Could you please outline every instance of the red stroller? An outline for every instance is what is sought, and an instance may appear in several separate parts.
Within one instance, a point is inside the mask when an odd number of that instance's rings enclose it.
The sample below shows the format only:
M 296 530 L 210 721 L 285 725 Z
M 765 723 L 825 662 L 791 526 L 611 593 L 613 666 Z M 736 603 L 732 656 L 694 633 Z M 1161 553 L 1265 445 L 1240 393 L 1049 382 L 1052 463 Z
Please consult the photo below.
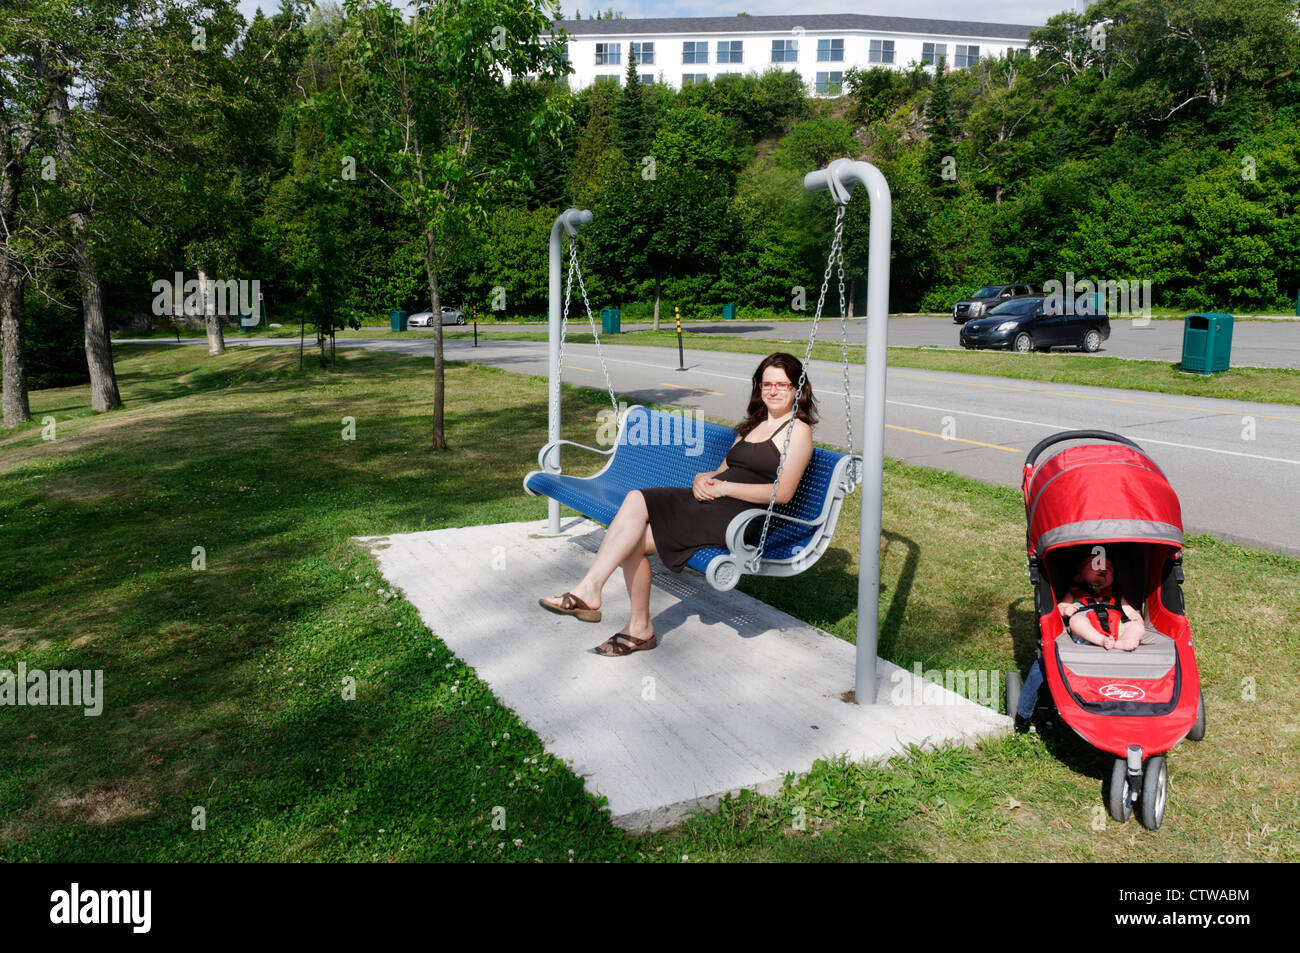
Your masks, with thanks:
M 1182 592 L 1182 527 L 1179 500 L 1158 466 L 1131 440 L 1100 430 L 1065 431 L 1045 438 L 1029 452 L 1023 471 L 1029 578 L 1034 587 L 1040 635 L 1039 656 L 1022 696 L 1018 671 L 1007 676 L 1008 709 L 1033 709 L 1044 675 L 1060 718 L 1091 746 L 1116 755 L 1108 786 L 1107 807 L 1113 819 L 1126 823 L 1137 805 L 1142 826 L 1155 831 L 1162 822 L 1168 790 L 1165 754 L 1185 737 L 1198 741 L 1205 735 L 1206 715 Z M 1057 606 L 1072 588 L 1076 567 L 1090 555 L 1113 563 L 1112 601 L 1089 605 L 1099 627 L 1111 632 L 1125 620 L 1119 605 L 1121 597 L 1141 615 L 1146 629 L 1135 651 L 1110 650 L 1072 637 Z M 1040 463 L 1035 463 L 1046 448 L 1067 441 L 1089 441 L 1056 451 Z

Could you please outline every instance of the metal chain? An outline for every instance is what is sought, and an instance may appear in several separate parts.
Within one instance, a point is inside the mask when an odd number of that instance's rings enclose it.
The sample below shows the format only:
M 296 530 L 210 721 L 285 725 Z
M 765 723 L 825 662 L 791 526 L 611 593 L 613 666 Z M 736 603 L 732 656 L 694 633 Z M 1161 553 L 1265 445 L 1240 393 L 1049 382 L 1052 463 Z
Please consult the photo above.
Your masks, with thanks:
M 558 366 L 556 370 L 557 380 L 562 380 L 564 365 L 563 359 L 564 349 L 567 333 L 567 325 L 570 303 L 573 277 L 577 264 L 574 245 L 571 239 L 570 244 L 570 265 L 566 282 L 562 318 L 561 332 L 558 353 Z
M 857 463 L 854 452 L 854 427 L 851 407 L 847 331 L 847 304 L 844 281 L 843 234 L 844 214 L 838 214 L 836 222 L 836 228 L 838 248 L 838 272 L 841 318 L 843 394 L 844 400 L 848 456 L 850 461 L 848 469 L 849 491 L 861 483 L 861 468 Z
M 565 329 L 567 325 L 568 310 L 573 276 L 576 272 L 579 287 L 592 331 L 603 375 L 617 422 L 619 409 L 603 352 L 600 343 L 581 270 L 577 263 L 576 238 L 571 236 L 569 244 L 570 252 L 570 264 L 565 301 L 564 321 L 561 334 L 560 355 L 562 362 Z
M 844 221 L 846 205 L 838 205 L 832 244 L 824 277 L 814 315 L 812 327 L 798 383 L 794 391 L 794 404 L 774 483 L 772 488 L 759 542 L 754 554 L 746 563 L 746 570 L 758 573 L 775 505 L 775 501 L 793 431 L 793 421 L 807 376 L 808 366 L 813 349 L 833 266 L 839 261 L 839 286 L 841 302 L 841 323 L 845 327 L 846 315 L 843 276 L 843 257 L 842 250 Z M 843 350 L 845 361 L 845 391 L 846 407 L 848 402 L 847 375 L 847 346 Z

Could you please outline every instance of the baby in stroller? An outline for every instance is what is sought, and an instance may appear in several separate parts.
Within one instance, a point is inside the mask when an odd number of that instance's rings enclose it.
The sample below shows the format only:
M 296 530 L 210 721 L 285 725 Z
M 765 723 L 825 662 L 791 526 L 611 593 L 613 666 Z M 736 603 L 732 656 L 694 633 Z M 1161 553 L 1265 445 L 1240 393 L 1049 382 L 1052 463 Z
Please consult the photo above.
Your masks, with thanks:
M 1092 547 L 1090 551 L 1085 549 L 1077 565 L 1073 584 L 1057 607 L 1064 619 L 1066 631 L 1077 644 L 1091 643 L 1108 650 L 1133 651 L 1138 647 L 1146 629 L 1142 615 L 1122 596 L 1114 592 L 1115 572 L 1113 564 L 1099 547 Z M 1046 678 L 1043 659 L 1039 656 L 1031 666 L 1026 676 L 1015 714 L 1017 730 L 1024 730 L 1033 715 L 1040 689 Z
M 1117 599 L 1112 588 L 1114 581 L 1114 566 L 1097 546 L 1095 553 L 1085 556 L 1079 563 L 1073 585 L 1066 595 L 1066 600 L 1058 603 L 1058 608 L 1065 620 L 1066 629 L 1076 643 L 1092 643 L 1107 649 L 1131 651 L 1137 648 L 1145 631 L 1143 617 L 1121 596 Z M 1119 632 L 1112 631 L 1111 618 L 1112 612 L 1123 617 Z

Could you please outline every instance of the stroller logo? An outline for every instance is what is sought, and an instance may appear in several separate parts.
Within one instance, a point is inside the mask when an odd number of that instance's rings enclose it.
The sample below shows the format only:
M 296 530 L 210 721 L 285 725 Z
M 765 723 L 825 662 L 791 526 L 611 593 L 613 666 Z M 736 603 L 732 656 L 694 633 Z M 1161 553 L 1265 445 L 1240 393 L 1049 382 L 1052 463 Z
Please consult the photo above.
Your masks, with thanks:
M 1139 687 L 1124 684 L 1113 683 L 1102 686 L 1098 692 L 1105 698 L 1113 700 L 1132 701 L 1141 699 L 1145 697 L 1145 692 Z

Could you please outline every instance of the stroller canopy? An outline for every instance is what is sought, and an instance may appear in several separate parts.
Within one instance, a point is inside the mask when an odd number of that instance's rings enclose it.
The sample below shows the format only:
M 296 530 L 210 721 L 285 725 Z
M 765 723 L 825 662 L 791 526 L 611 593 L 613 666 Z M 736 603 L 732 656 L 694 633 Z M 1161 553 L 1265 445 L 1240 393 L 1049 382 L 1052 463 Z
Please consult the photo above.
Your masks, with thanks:
M 1060 547 L 1101 541 L 1155 543 L 1181 547 L 1183 542 L 1180 502 L 1161 470 L 1137 445 L 1122 437 L 1100 431 L 1077 431 L 1048 437 L 1030 452 L 1023 473 L 1029 552 L 1040 557 Z M 1045 447 L 1060 440 L 1100 438 L 1061 450 L 1036 465 L 1036 458 Z

